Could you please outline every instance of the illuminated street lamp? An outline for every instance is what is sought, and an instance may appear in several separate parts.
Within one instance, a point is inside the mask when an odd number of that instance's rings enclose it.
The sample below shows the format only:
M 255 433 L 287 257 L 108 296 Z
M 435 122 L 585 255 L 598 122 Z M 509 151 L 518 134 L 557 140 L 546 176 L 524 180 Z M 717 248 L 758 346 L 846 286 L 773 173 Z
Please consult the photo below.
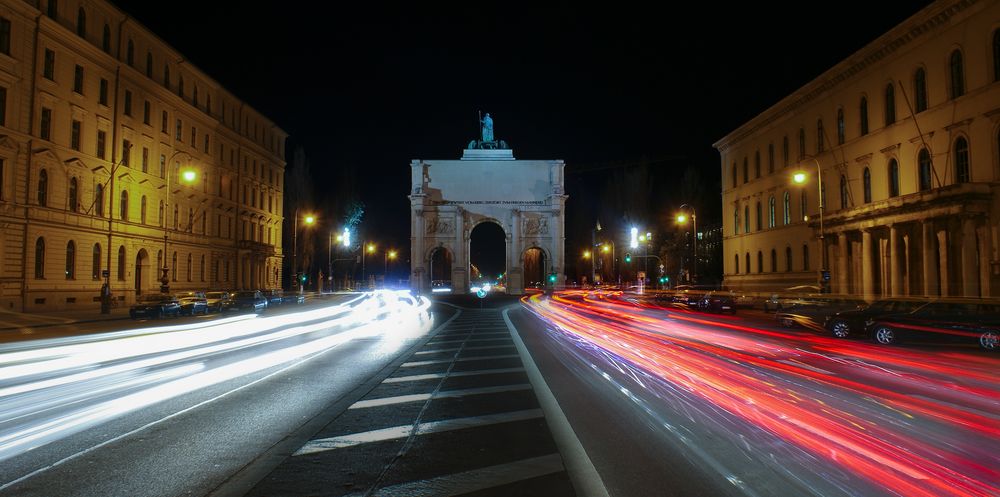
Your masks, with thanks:
M 815 163 L 817 175 L 817 182 L 819 209 L 819 232 L 818 236 L 819 240 L 822 264 L 820 276 L 820 286 L 822 292 L 826 292 L 829 279 L 829 275 L 827 255 L 824 238 L 824 212 L 825 208 L 824 201 L 822 175 L 820 164 L 815 157 L 809 157 Z M 800 185 L 804 185 L 807 181 L 808 177 L 807 173 L 803 171 L 796 171 L 792 176 L 793 182 Z
M 384 281 L 384 285 L 387 284 L 388 270 L 388 261 L 396 259 L 397 252 L 394 250 L 387 250 L 384 254 L 384 275 L 383 279 Z
M 695 281 L 697 280 L 697 266 L 698 262 L 697 249 L 697 235 L 696 212 L 693 206 L 684 203 L 680 208 L 682 210 L 689 209 L 691 213 L 692 227 L 692 236 L 693 260 L 690 280 Z M 687 216 L 683 213 L 679 213 L 676 219 L 679 224 L 685 224 L 687 221 Z
M 297 263 L 297 240 L 299 213 L 299 208 L 296 207 L 293 224 L 293 254 L 292 267 L 296 284 L 298 288 L 298 293 L 303 293 L 303 283 Z M 303 221 L 308 227 L 315 223 L 316 219 L 314 215 L 309 214 L 304 217 Z
M 374 254 L 377 246 L 366 241 L 363 246 L 362 255 L 362 278 L 363 284 L 367 284 L 366 267 L 366 254 L 370 253 Z
M 166 294 L 170 292 L 169 284 L 170 278 L 168 263 L 168 236 L 167 213 L 169 210 L 169 201 L 171 193 L 171 188 L 170 184 L 174 174 L 168 171 L 164 171 L 166 185 L 164 196 L 164 213 L 162 221 L 163 225 L 164 235 L 163 263 L 161 279 L 161 292 Z M 187 168 L 181 171 L 178 163 L 177 178 L 180 182 L 190 185 L 194 183 L 197 179 L 197 172 L 193 169 Z M 163 164 L 170 163 L 177 155 L 184 154 L 191 157 L 187 152 L 181 151 L 176 151 Z

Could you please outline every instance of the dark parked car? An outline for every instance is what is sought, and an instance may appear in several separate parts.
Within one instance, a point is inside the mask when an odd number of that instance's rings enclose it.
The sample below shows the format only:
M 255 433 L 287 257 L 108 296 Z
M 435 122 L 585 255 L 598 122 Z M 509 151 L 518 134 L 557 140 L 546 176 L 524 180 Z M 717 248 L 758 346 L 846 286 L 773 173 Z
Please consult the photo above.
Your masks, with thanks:
M 261 290 L 261 294 L 266 298 L 268 307 L 274 307 L 282 305 L 284 302 L 284 293 L 280 290 L 275 290 Z
M 928 299 L 906 298 L 890 298 L 877 301 L 860 309 L 844 310 L 828 316 L 823 327 L 834 336 L 840 338 L 845 338 L 849 336 L 867 336 L 868 332 L 867 322 L 876 318 L 892 314 L 908 313 L 917 307 L 927 303 Z
M 799 326 L 821 332 L 825 331 L 823 325 L 828 317 L 841 311 L 856 310 L 865 306 L 865 301 L 858 298 L 825 296 L 813 296 L 794 300 L 783 305 L 781 310 L 775 313 L 776 318 L 781 325 L 787 327 L 794 327 Z
M 206 292 L 206 299 L 209 312 L 222 312 L 224 303 L 231 298 L 233 292 L 220 291 Z
M 164 294 L 149 294 L 145 295 L 141 295 L 136 303 L 130 307 L 129 314 L 132 319 L 147 318 L 161 318 L 169 316 L 177 316 L 180 312 L 180 304 L 176 296 Z
M 907 313 L 882 316 L 869 321 L 872 337 L 878 343 L 886 345 L 898 343 L 903 340 L 928 340 L 957 343 L 969 343 L 974 341 L 987 350 L 996 350 L 1000 343 L 1000 301 L 991 299 L 939 299 L 924 304 Z
M 296 292 L 283 292 L 282 297 L 282 304 L 303 304 L 305 301 L 305 296 Z
M 224 310 L 229 311 L 244 311 L 261 312 L 267 308 L 267 300 L 260 291 L 238 291 L 233 293 L 231 299 L 224 304 Z
M 207 314 L 208 310 L 207 298 L 204 292 L 197 291 L 178 292 L 177 297 L 180 303 L 180 314 L 184 315 Z
M 734 297 L 730 292 L 718 291 L 710 291 L 700 298 L 698 304 L 698 308 L 703 311 L 719 313 L 725 313 L 736 314 L 736 301 Z

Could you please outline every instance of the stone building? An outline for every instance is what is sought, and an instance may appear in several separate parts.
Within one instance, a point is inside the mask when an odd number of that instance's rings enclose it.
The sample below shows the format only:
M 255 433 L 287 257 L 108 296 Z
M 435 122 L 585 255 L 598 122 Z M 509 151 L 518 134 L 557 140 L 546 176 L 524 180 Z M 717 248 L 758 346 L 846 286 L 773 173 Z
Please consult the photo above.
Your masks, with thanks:
M 109 283 L 114 303 L 126 306 L 140 293 L 159 292 L 165 267 L 170 291 L 194 289 L 275 288 L 280 280 L 282 202 L 285 132 L 237 98 L 134 19 L 110 3 L 98 0 L 0 0 L 0 309 L 48 310 L 97 308 L 102 285 Z
M 889 295 L 994 296 L 1000 294 L 1000 257 L 997 237 L 1000 216 L 1000 3 L 994 1 L 938 0 L 715 143 L 722 160 L 724 231 L 724 279 L 728 286 L 746 291 L 772 292 L 800 285 L 825 286 L 827 291 L 873 298 Z

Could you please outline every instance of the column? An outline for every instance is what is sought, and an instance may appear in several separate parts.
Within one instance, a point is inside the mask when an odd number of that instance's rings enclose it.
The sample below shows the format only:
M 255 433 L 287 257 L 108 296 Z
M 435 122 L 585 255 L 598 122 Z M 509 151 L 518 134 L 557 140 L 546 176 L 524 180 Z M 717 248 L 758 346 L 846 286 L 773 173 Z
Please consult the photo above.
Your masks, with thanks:
M 990 283 L 992 269 L 990 262 L 990 254 L 992 254 L 992 249 L 989 236 L 989 228 L 986 222 L 977 227 L 977 231 L 979 264 L 980 290 L 980 295 L 984 297 L 993 296 Z
M 524 289 L 521 253 L 521 211 L 514 208 L 511 213 L 510 254 L 510 261 L 507 271 L 508 294 L 517 295 L 522 294 Z
M 954 295 L 957 290 L 951 263 L 952 253 L 950 245 L 951 240 L 948 234 L 948 229 L 960 229 L 950 220 L 945 220 L 946 229 L 938 230 L 934 233 L 937 240 L 938 254 L 939 288 L 939 292 L 941 296 L 949 296 Z
M 889 226 L 889 241 L 888 245 L 889 255 L 888 260 L 890 267 L 890 280 L 891 282 L 889 291 L 884 293 L 891 296 L 899 296 L 903 294 L 902 287 L 903 286 L 901 265 L 903 261 L 899 253 L 901 248 L 900 243 L 898 229 L 894 223 Z
M 935 296 L 939 295 L 937 263 L 937 254 L 935 248 L 935 240 L 936 236 L 933 220 L 926 220 L 922 222 L 922 259 L 923 281 L 923 290 L 924 296 Z
M 977 252 L 976 229 L 976 225 L 975 220 L 971 217 L 967 217 L 961 220 L 961 238 L 962 242 L 960 254 L 961 259 L 962 289 L 962 295 L 968 297 L 975 297 L 979 296 L 979 276 Z
M 420 208 L 415 208 L 410 212 L 413 219 L 413 229 L 410 261 L 412 265 L 411 280 L 410 286 L 418 293 L 423 293 L 428 291 L 427 285 L 424 281 L 424 277 L 430 277 L 427 274 L 427 266 L 424 258 L 426 254 L 424 243 L 425 230 L 424 217 L 424 211 Z
M 873 287 L 873 282 L 872 239 L 870 229 L 862 229 L 861 269 L 862 283 L 862 297 L 866 300 L 872 299 Z
M 453 244 L 455 256 L 455 262 L 452 268 L 453 280 L 453 291 L 462 294 L 468 293 L 469 289 L 470 261 L 466 250 L 468 242 L 465 235 L 464 218 L 464 208 L 456 206 L 454 213 L 455 225 L 454 240 Z
M 838 237 L 837 276 L 837 283 L 838 293 L 847 294 L 850 292 L 848 267 L 848 247 L 847 234 L 844 232 L 839 232 Z

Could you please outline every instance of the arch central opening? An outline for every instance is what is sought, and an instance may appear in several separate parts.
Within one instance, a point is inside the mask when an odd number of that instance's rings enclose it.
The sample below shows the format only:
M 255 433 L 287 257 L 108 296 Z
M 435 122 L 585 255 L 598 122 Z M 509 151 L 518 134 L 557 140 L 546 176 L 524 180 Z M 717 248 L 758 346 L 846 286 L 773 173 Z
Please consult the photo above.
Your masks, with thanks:
M 471 286 L 480 286 L 486 283 L 494 286 L 500 283 L 506 273 L 506 237 L 502 228 L 494 222 L 485 222 L 476 226 L 470 234 L 470 259 L 469 278 Z

